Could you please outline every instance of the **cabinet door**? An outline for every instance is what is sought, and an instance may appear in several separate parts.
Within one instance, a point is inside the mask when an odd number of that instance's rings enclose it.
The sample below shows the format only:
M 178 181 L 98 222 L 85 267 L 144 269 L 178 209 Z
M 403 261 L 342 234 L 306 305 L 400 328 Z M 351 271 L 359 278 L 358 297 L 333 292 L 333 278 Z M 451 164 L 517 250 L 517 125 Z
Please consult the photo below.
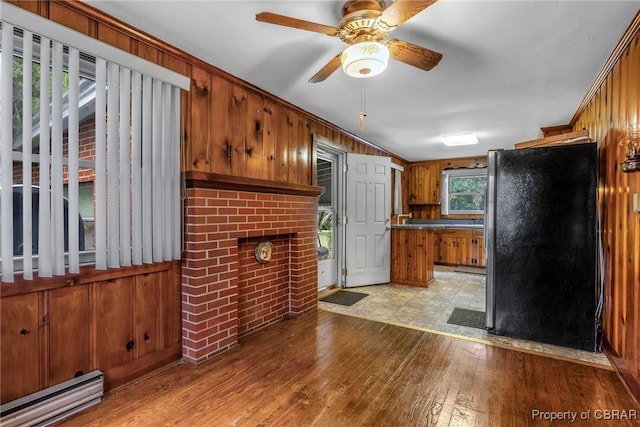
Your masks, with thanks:
M 423 164 L 410 166 L 409 204 L 427 204 L 429 199 L 430 187 L 431 182 L 429 165 Z
M 456 235 L 442 233 L 440 239 L 439 257 L 439 261 L 444 264 L 452 264 L 456 263 L 459 258 L 459 253 L 457 239 Z
M 441 194 L 440 190 L 441 174 L 440 166 L 439 162 L 430 162 L 429 167 L 429 183 L 428 188 L 424 189 L 428 192 L 425 194 L 427 204 L 441 204 Z
M 159 350 L 160 337 L 158 323 L 159 325 L 159 293 L 160 277 L 162 273 L 149 273 L 135 277 L 135 292 L 136 315 L 135 328 L 135 346 L 137 357 L 139 358 Z
M 49 318 L 49 380 L 51 386 L 73 378 L 79 373 L 86 373 L 91 370 L 90 347 L 89 286 L 81 286 L 57 289 L 50 291 Z
M 0 401 L 4 403 L 34 392 L 39 390 L 41 385 L 39 369 L 40 365 L 39 342 L 39 300 L 37 292 L 9 297 L 3 297 L 0 302 L 0 376 L 2 384 L 0 396 Z
M 128 277 L 94 283 L 96 299 L 97 345 L 98 369 L 104 371 L 125 364 L 133 359 L 133 350 L 135 346 L 132 329 L 132 283 L 135 278 Z

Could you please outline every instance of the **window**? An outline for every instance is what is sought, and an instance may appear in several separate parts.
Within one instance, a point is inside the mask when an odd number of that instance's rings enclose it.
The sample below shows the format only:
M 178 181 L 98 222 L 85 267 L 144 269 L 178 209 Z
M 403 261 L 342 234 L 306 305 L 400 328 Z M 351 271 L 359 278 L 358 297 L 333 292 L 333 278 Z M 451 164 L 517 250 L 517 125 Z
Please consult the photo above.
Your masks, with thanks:
M 467 214 L 483 214 L 485 205 L 485 193 L 487 185 L 487 172 L 486 168 L 481 168 L 477 169 L 468 169 L 444 170 L 442 174 L 442 190 L 441 211 L 442 215 Z
M 41 278 L 78 272 L 80 263 L 94 263 L 98 270 L 180 258 L 181 249 L 180 160 L 180 89 L 189 89 L 189 79 L 9 4 L 3 3 L 0 56 L 0 143 L 0 210 L 2 215 L 0 257 L 2 281 L 13 282 L 15 271 L 22 271 L 24 279 L 32 279 L 35 270 Z

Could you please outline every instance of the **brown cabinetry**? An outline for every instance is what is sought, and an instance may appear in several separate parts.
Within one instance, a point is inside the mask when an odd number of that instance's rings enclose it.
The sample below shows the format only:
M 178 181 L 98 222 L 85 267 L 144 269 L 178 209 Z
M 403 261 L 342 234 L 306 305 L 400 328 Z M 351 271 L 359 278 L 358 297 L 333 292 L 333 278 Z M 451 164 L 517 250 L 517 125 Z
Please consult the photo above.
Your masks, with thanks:
M 483 243 L 483 231 L 480 229 L 442 229 L 439 233 L 437 262 L 441 264 L 450 265 L 457 265 L 485 267 L 485 257 Z
M 398 228 L 392 229 L 391 272 L 391 281 L 394 283 L 407 284 L 421 286 L 428 286 L 432 281 L 434 277 L 433 270 L 436 248 L 436 244 L 433 230 L 425 229 L 406 229 Z
M 439 162 L 435 161 L 430 162 L 416 163 L 409 167 L 409 188 L 408 201 L 410 205 L 433 204 L 440 204 L 440 167 Z

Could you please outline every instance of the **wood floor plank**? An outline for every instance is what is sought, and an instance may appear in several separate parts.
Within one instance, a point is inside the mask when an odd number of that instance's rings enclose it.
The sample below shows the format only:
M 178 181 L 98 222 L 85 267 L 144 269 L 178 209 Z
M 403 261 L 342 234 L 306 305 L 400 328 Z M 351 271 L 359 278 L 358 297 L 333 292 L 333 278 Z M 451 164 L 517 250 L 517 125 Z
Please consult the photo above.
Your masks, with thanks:
M 640 420 L 608 420 L 595 418 L 595 410 L 635 411 L 640 418 L 640 409 L 614 372 L 593 367 L 400 327 L 321 311 L 317 311 L 273 325 L 242 338 L 239 345 L 199 366 L 176 365 L 107 394 L 101 404 L 62 422 L 63 426 L 445 426 L 551 426 L 550 420 L 532 417 L 532 411 L 553 412 L 591 411 L 590 418 L 576 424 L 558 420 L 551 425 L 638 426 Z

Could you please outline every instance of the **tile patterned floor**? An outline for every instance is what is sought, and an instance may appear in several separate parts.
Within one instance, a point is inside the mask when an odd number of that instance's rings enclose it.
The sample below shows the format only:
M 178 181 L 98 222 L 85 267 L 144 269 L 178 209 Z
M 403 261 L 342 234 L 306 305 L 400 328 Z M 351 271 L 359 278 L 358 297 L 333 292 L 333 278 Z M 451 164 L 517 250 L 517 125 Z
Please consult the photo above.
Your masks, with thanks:
M 367 297 L 350 306 L 345 306 L 319 301 L 318 305 L 319 309 L 432 332 L 450 335 L 494 345 L 527 351 L 543 353 L 548 356 L 574 360 L 596 366 L 612 368 L 604 353 L 594 353 L 546 344 L 492 335 L 480 329 L 448 324 L 447 320 L 455 307 L 485 311 L 485 276 L 481 274 L 471 274 L 458 271 L 452 267 L 436 266 L 434 283 L 427 288 L 393 284 L 358 287 L 349 290 L 367 293 Z M 321 292 L 321 297 L 327 294 Z

